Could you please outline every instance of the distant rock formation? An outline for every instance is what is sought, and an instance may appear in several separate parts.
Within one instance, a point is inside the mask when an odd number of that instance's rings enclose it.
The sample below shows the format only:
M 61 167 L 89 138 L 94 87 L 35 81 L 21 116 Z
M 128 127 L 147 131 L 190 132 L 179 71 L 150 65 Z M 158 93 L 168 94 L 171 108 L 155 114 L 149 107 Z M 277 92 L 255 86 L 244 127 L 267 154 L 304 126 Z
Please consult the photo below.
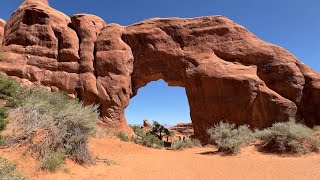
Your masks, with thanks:
M 310 126 L 320 123 L 320 75 L 300 61 L 294 56 L 282 48 L 260 40 L 246 29 L 223 16 L 218 16 L 182 19 L 178 18 L 159 18 L 146 20 L 126 27 L 115 24 L 107 24 L 100 18 L 94 15 L 82 14 L 73 15 L 71 18 L 49 6 L 47 0 L 25 0 L 8 21 L 3 31 L 4 22 L 0 20 L 0 41 L 3 47 L 4 55 L 0 62 L 0 73 L 13 77 L 29 86 L 35 85 L 41 85 L 53 91 L 63 90 L 73 97 L 77 97 L 87 104 L 100 103 L 101 119 L 107 126 L 123 130 L 129 130 L 124 114 L 124 110 L 128 105 L 131 98 L 136 95 L 139 88 L 144 86 L 151 81 L 163 79 L 171 86 L 178 86 L 185 87 L 189 102 L 195 136 L 204 142 L 208 140 L 207 129 L 222 120 L 239 124 L 246 124 L 260 128 L 269 126 L 274 122 L 292 119 L 303 121 Z
M 193 125 L 192 123 L 180 123 L 176 125 L 169 128 L 171 130 L 172 130 L 176 131 L 183 135 L 188 136 L 192 136 L 194 134 Z
M 147 120 L 143 120 L 143 127 L 150 128 L 152 127 L 151 123 Z

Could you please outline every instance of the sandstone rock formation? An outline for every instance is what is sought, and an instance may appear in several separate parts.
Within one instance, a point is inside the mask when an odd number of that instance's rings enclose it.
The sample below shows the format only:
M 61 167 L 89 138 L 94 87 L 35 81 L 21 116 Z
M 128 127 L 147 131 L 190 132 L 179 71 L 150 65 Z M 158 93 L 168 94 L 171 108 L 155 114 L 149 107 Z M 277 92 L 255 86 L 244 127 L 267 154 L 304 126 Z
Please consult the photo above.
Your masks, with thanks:
M 194 135 L 193 124 L 191 123 L 180 123 L 176 125 L 169 128 L 171 130 L 172 130 L 176 131 L 185 136 L 191 137 L 190 136 Z
M 1 46 L 4 34 L 4 29 L 6 22 L 4 20 L 0 19 L 0 44 Z
M 100 18 L 93 15 L 83 14 L 74 15 L 70 18 L 64 14 L 50 7 L 46 0 L 25 0 L 8 21 L 5 26 L 2 45 L 5 53 L 0 62 L 0 72 L 29 85 L 35 84 L 44 86 L 53 91 L 63 90 L 72 96 L 77 97 L 87 104 L 99 103 L 103 123 L 107 126 L 123 130 L 128 128 L 124 114 L 124 110 L 128 105 L 131 98 L 136 95 L 137 91 L 151 81 L 163 79 L 171 86 L 178 86 L 185 87 L 189 102 L 195 136 L 204 142 L 209 140 L 205 130 L 222 120 L 240 124 L 248 124 L 254 127 L 266 127 L 277 121 L 286 121 L 291 118 L 304 122 L 310 126 L 320 123 L 320 75 L 282 48 L 260 40 L 246 29 L 223 16 L 218 16 L 182 19 L 178 18 L 151 19 L 126 27 L 115 24 L 107 24 Z M 0 40 L 2 34 L 0 22 Z
M 151 123 L 147 120 L 143 120 L 143 127 L 149 128 L 152 127 Z

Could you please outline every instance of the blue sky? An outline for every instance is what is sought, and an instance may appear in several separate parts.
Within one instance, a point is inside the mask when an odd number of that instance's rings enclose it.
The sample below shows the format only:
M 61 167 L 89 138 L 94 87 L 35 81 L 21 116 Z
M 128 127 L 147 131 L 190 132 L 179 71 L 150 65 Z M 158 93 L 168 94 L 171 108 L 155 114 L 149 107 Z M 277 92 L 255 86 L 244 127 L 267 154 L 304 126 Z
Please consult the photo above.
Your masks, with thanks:
M 213 15 L 224 15 L 249 29 L 252 32 L 262 39 L 268 42 L 279 45 L 287 49 L 305 63 L 310 66 L 318 72 L 320 72 L 320 0 L 314 0 L 225 0 L 134 0 L 119 0 L 115 1 L 97 0 L 67 0 L 50 0 L 51 6 L 69 15 L 77 13 L 89 13 L 97 15 L 101 17 L 108 23 L 116 23 L 124 25 L 128 25 L 152 17 L 193 17 Z M 158 120 L 163 123 L 168 124 L 172 124 L 179 122 L 190 121 L 188 105 L 184 89 L 176 87 L 168 87 L 165 82 L 161 81 L 150 83 L 144 88 L 140 89 L 137 96 L 133 98 L 129 106 L 126 110 L 126 115 L 129 123 L 140 123 L 143 119 Z M 23 0 L 5 0 L 0 7 L 0 18 L 7 20 L 11 14 Z

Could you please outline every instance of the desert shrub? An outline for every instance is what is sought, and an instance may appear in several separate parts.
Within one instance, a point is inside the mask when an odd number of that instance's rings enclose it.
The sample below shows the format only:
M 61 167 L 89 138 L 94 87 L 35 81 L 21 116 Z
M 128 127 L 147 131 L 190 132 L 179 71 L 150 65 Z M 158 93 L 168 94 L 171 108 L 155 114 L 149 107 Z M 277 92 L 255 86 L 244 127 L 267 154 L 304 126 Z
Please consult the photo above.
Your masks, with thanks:
M 152 134 L 148 134 L 150 133 L 146 134 L 145 136 L 141 137 L 137 137 L 132 140 L 131 138 L 131 141 L 135 142 L 135 143 L 146 147 L 155 148 L 159 149 L 163 147 L 164 145 L 163 141 L 161 140 L 156 136 Z
M 193 147 L 193 143 L 192 141 L 188 139 L 189 140 L 183 141 L 176 141 L 172 143 L 171 148 L 175 150 L 180 150 Z
M 52 153 L 57 152 L 64 152 L 66 156 L 74 160 L 79 163 L 89 163 L 92 159 L 88 151 L 88 142 L 90 137 L 94 134 L 96 121 L 98 118 L 98 107 L 94 105 L 89 106 L 85 106 L 77 100 L 72 100 L 68 98 L 66 94 L 55 92 L 57 93 L 52 93 L 40 88 L 35 88 L 22 97 L 20 106 L 12 111 L 10 119 L 12 122 L 15 134 L 13 134 L 14 140 L 15 143 L 28 142 L 28 141 L 33 142 L 32 139 L 37 136 L 38 142 L 34 143 L 31 147 L 33 151 L 39 153 L 41 159 L 45 159 L 51 156 Z
M 180 150 L 188 148 L 197 147 L 202 147 L 202 146 L 201 142 L 197 139 L 188 139 L 184 141 L 176 141 L 172 143 L 171 148 L 174 150 Z
M 8 109 L 5 107 L 0 107 L 0 132 L 1 134 L 1 131 L 5 130 L 6 126 L 7 126 L 8 122 L 6 119 L 8 116 Z M 4 137 L 0 134 L 0 145 L 1 147 L 4 143 Z
M 125 142 L 128 142 L 129 140 L 129 138 L 124 132 L 120 131 L 122 132 L 118 132 L 116 135 L 118 138 Z
M 5 139 L 1 134 L 0 136 L 0 146 L 4 146 L 6 143 Z
M 131 126 L 131 127 L 136 135 L 140 137 L 144 137 L 146 134 L 144 130 L 139 126 Z
M 190 140 L 192 141 L 195 147 L 202 147 L 201 141 L 198 139 L 194 139 Z
M 319 139 L 320 139 L 320 126 L 314 126 L 313 128 L 314 132 L 314 136 Z
M 8 108 L 4 107 L 0 107 L 0 132 L 4 130 L 5 130 L 6 126 L 8 122 L 6 119 L 8 116 Z
M 1 157 L 0 158 L 0 179 L 3 180 L 22 180 L 26 179 L 25 177 L 16 171 L 16 165 Z
M 6 127 L 8 123 L 7 118 L 9 113 L 8 111 L 11 106 L 12 103 L 14 98 L 16 97 L 20 89 L 20 84 L 15 81 L 7 77 L 1 76 L 0 77 L 0 99 L 5 100 L 7 101 L 5 105 L 2 107 L 0 107 L 0 132 L 4 130 L 5 130 Z M 0 146 L 4 144 L 4 138 L 0 133 Z
M 319 152 L 320 148 L 320 143 L 319 139 L 315 138 L 313 135 L 314 131 L 306 126 L 302 124 L 296 123 L 292 121 L 285 122 L 277 123 L 273 124 L 272 127 L 259 131 L 255 133 L 257 138 L 261 140 L 261 144 L 259 147 L 260 150 L 265 152 L 282 153 L 286 153 L 303 154 L 308 153 L 314 151 Z
M 159 137 L 151 133 L 154 129 L 149 132 L 145 132 L 140 126 L 132 126 L 132 128 L 134 132 L 136 135 L 136 137 L 131 137 L 130 141 L 131 141 L 137 144 L 147 147 L 151 148 L 155 148 L 159 149 L 163 147 L 164 146 L 164 142 L 163 141 L 159 139 Z
M 153 121 L 153 123 L 152 130 L 147 133 L 149 133 L 159 138 L 159 140 L 162 140 L 164 134 L 165 135 L 170 136 L 170 131 L 158 122 L 157 121 Z
M 232 124 L 221 122 L 217 124 L 212 128 L 207 130 L 208 133 L 211 139 L 214 144 L 218 149 L 218 151 L 224 154 L 235 154 L 239 153 L 241 147 L 251 142 L 255 139 L 253 133 L 247 125 L 239 126 L 240 127 L 236 128 L 235 124 Z
M 63 165 L 65 157 L 65 154 L 61 152 L 54 152 L 48 155 L 44 158 L 42 160 L 41 164 L 41 168 L 47 170 L 51 172 L 55 172 L 60 169 Z
M 19 90 L 21 87 L 18 82 L 15 81 L 10 78 L 4 76 L 0 76 L 0 98 L 4 98 L 5 99 L 9 97 L 14 97 L 19 91 Z

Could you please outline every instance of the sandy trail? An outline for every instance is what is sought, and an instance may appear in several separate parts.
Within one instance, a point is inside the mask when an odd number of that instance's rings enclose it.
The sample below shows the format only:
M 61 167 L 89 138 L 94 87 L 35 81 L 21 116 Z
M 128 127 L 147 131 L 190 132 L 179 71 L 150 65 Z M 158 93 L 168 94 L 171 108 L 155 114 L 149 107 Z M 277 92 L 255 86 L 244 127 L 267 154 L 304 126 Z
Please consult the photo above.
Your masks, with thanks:
M 186 180 L 197 179 L 204 180 L 211 179 L 271 179 L 269 180 L 281 179 L 285 180 L 320 179 L 320 155 L 315 154 L 299 157 L 282 157 L 262 154 L 254 150 L 254 147 L 245 148 L 240 155 L 228 157 L 212 154 L 212 148 L 197 148 L 180 151 L 174 151 L 151 149 L 146 148 L 130 143 L 126 143 L 114 138 L 106 137 L 108 138 L 94 139 L 90 142 L 90 148 L 95 157 L 110 159 L 118 163 L 110 166 L 99 161 L 96 165 L 84 167 L 67 160 L 64 170 L 53 174 L 38 171 L 35 159 L 25 156 L 17 155 L 17 150 L 11 152 L 7 150 L 0 150 L 0 155 L 15 161 L 18 163 L 18 169 L 30 177 L 30 179 L 50 179 L 54 180 L 75 179 L 111 179 L 115 180 L 156 179 L 166 179 L 173 180 L 182 179 Z

